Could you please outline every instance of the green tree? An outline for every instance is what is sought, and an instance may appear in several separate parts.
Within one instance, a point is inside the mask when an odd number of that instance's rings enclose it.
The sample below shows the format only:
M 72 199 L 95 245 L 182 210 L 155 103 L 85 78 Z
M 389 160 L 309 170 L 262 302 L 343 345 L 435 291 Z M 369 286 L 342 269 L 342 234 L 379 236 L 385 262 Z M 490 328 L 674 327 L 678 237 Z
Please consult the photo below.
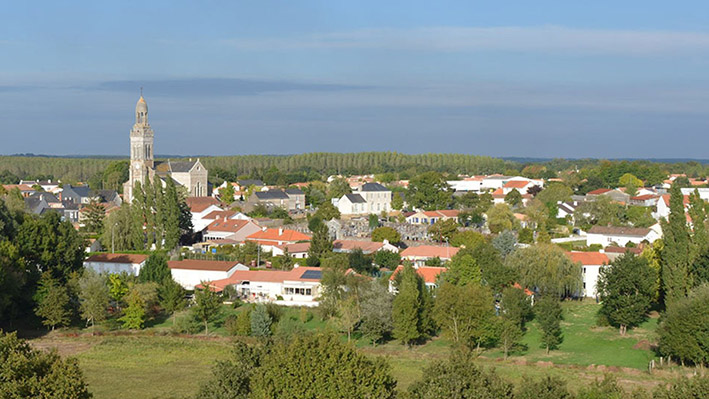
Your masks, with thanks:
M 117 274 L 110 274 L 108 277 L 108 282 L 109 294 L 111 298 L 118 302 L 122 301 L 125 295 L 129 292 L 129 288 L 125 281 L 125 275 Z
M 509 351 L 518 345 L 523 336 L 523 332 L 518 323 L 506 318 L 502 318 L 498 320 L 499 326 L 499 341 L 504 353 L 504 359 L 507 359 Z
M 517 228 L 519 224 L 512 211 L 507 204 L 500 203 L 493 206 L 487 211 L 487 224 L 491 232 L 496 234 L 506 230 L 513 230 Z
M 661 385 L 657 388 L 653 394 L 653 399 L 682 399 L 689 398 L 696 399 L 709 397 L 709 378 L 705 376 L 697 376 L 692 378 L 682 378 L 674 382 L 671 387 L 666 388 Z
M 599 312 L 608 319 L 611 324 L 619 327 L 621 335 L 625 334 L 627 327 L 633 327 L 639 325 L 645 318 L 655 296 L 655 282 L 657 277 L 654 270 L 650 268 L 645 258 L 636 256 L 628 252 L 616 259 L 608 266 L 601 268 L 598 283 L 598 291 L 602 305 Z
M 355 329 L 360 321 L 361 314 L 358 302 L 355 296 L 350 296 L 339 303 L 338 310 L 338 314 L 336 320 L 336 324 L 339 330 L 346 333 L 348 342 L 350 342 L 352 333 Z
M 404 205 L 404 197 L 399 193 L 401 192 L 394 192 L 392 198 L 391 205 L 392 209 L 397 210 L 402 210 L 402 209 Z
M 66 287 L 62 285 L 48 273 L 44 273 L 40 282 L 41 295 L 35 310 L 36 315 L 42 318 L 42 323 L 54 330 L 56 326 L 64 326 L 69 324 L 71 313 L 69 307 L 69 303 L 70 299 Z
M 313 234 L 308 252 L 308 265 L 314 266 L 318 266 L 323 258 L 333 251 L 333 243 L 331 239 L 327 225 L 322 224 L 317 227 Z
M 347 180 L 343 178 L 336 178 L 329 183 L 328 190 L 328 199 L 336 198 L 340 198 L 344 195 L 352 192 L 351 188 Z
M 512 208 L 516 208 L 522 205 L 523 201 L 523 199 L 521 194 L 518 190 L 513 189 L 509 193 L 505 195 L 504 201 Z
M 372 241 L 377 242 L 382 242 L 386 239 L 390 244 L 397 245 L 401 240 L 401 235 L 394 228 L 385 226 L 383 227 L 379 227 L 373 230 L 371 236 Z
M 373 280 L 364 286 L 361 295 L 361 322 L 359 329 L 363 335 L 371 340 L 373 345 L 375 345 L 390 336 L 393 329 L 393 323 L 392 314 L 394 297 L 389 292 L 387 286 L 376 280 Z
M 409 346 L 425 337 L 424 322 L 424 302 L 422 290 L 421 278 L 410 265 L 405 265 L 401 273 L 400 282 L 398 285 L 398 292 L 394 298 L 392 310 L 393 326 L 393 334 L 394 338 Z
M 560 323 L 561 323 L 563 313 L 558 298 L 552 294 L 547 295 L 543 295 L 539 298 L 534 307 L 535 317 L 539 324 L 542 335 L 541 341 L 542 347 L 545 347 L 548 355 L 549 350 L 558 348 L 563 340 L 563 337 Z
M 504 258 L 516 250 L 517 239 L 513 231 L 506 230 L 497 235 L 492 241 L 491 243 L 493 246 L 501 255 Z
M 251 335 L 257 337 L 269 337 L 272 333 L 271 327 L 272 323 L 272 319 L 267 311 L 266 306 L 262 304 L 258 304 L 252 309 L 250 316 L 250 325 Z
M 163 205 L 162 209 L 163 214 L 161 218 L 163 225 L 163 231 L 164 247 L 169 250 L 178 246 L 183 232 L 180 225 L 181 212 L 179 203 L 181 199 L 178 193 L 173 179 L 167 179 L 163 196 Z M 156 186 L 160 186 L 160 184 L 156 184 Z
M 235 191 L 234 187 L 230 182 L 226 181 L 225 180 L 226 185 L 224 188 L 220 189 L 220 200 L 228 205 L 232 204 L 234 201 Z
M 709 365 L 709 285 L 705 284 L 690 291 L 688 296 L 669 303 L 666 312 L 658 329 L 659 337 L 659 349 L 662 354 L 671 356 L 683 362 L 689 362 L 696 365 Z
M 466 399 L 488 398 L 503 399 L 514 399 L 513 386 L 501 378 L 494 369 L 484 370 L 476 364 L 475 356 L 467 351 L 454 351 L 446 361 L 437 360 L 423 370 L 423 378 L 410 385 L 408 394 L 411 399 L 455 398 Z
M 105 208 L 99 201 L 94 198 L 86 207 L 85 217 L 86 215 L 85 227 L 87 231 L 96 233 L 101 234 L 104 225 L 105 213 Z
M 572 295 L 580 292 L 582 281 L 582 273 L 581 266 L 572 262 L 562 249 L 555 245 L 549 244 L 539 244 L 525 248 L 519 249 L 506 258 L 507 266 L 519 272 L 520 278 L 520 283 L 524 286 L 533 290 L 538 289 L 542 294 L 565 295 Z
M 0 332 L 0 398 L 57 398 L 88 399 L 92 397 L 76 359 L 72 358 L 63 358 L 55 351 L 46 351 L 32 348 L 26 341 L 19 340 L 15 333 L 5 334 Z
M 165 277 L 158 289 L 158 293 L 160 305 L 167 313 L 172 315 L 173 321 L 173 327 L 176 323 L 176 313 L 186 308 L 187 304 L 185 297 L 185 291 L 183 287 L 172 279 L 172 277 Z
M 194 295 L 195 306 L 191 308 L 195 318 L 204 324 L 205 331 L 205 335 L 209 335 L 208 323 L 217 317 L 221 310 L 222 302 L 218 294 L 210 289 L 196 289 Z M 202 283 L 202 287 L 207 287 L 208 283 Z
M 574 218 L 576 225 L 584 229 L 590 229 L 593 225 L 606 226 L 610 225 L 615 226 L 621 226 L 625 224 L 625 211 L 624 206 L 614 202 L 610 197 L 604 195 L 600 195 L 592 201 L 586 201 L 580 204 L 576 209 L 574 213 Z
M 482 273 L 474 257 L 466 251 L 461 251 L 452 257 L 448 270 L 444 273 L 443 278 L 447 281 L 453 284 L 462 286 L 471 283 L 480 283 L 482 280 Z
M 251 380 L 257 372 L 264 354 L 263 348 L 248 345 L 237 340 L 230 356 L 227 360 L 220 360 L 216 362 L 212 369 L 213 374 L 212 379 L 202 385 L 197 396 L 198 399 L 222 399 L 226 398 L 237 399 L 251 399 Z
M 566 384 L 567 383 L 557 377 L 551 376 L 546 376 L 538 380 L 534 380 L 527 378 L 523 378 L 522 382 L 519 387 L 518 392 L 515 396 L 516 399 L 573 399 L 574 395 L 569 392 Z
M 502 317 L 512 321 L 518 325 L 523 332 L 526 324 L 525 323 L 533 318 L 533 312 L 531 304 L 524 291 L 521 289 L 513 287 L 506 287 L 502 292 L 500 303 Z
M 86 269 L 79 281 L 80 290 L 79 293 L 80 309 L 82 318 L 91 323 L 92 331 L 93 336 L 96 322 L 100 322 L 106 319 L 107 315 L 107 311 L 110 301 L 109 291 L 105 277 L 95 272 L 91 269 Z
M 559 202 L 569 201 L 574 191 L 564 183 L 558 182 L 550 182 L 535 198 L 545 205 L 552 204 L 555 206 Z
M 462 287 L 445 281 L 437 291 L 433 312 L 433 317 L 437 324 L 442 330 L 443 334 L 457 344 L 468 346 L 475 345 L 479 346 L 487 344 L 495 340 L 494 300 L 490 289 L 473 282 Z
M 153 252 L 147 259 L 144 266 L 140 270 L 138 277 L 138 282 L 149 282 L 162 283 L 167 278 L 171 278 L 171 273 L 168 267 L 166 255 L 162 252 Z
M 664 248 L 662 252 L 663 267 L 661 273 L 665 303 L 684 297 L 690 288 L 689 275 L 689 266 L 691 261 L 690 257 L 692 252 L 689 233 L 687 227 L 682 193 L 678 185 L 674 183 L 670 190 L 670 213 L 668 222 L 661 221 L 662 225 Z
M 626 193 L 632 196 L 636 194 L 638 188 L 643 186 L 643 181 L 639 179 L 634 175 L 630 173 L 626 173 L 619 178 L 618 184 L 626 188 Z
M 428 232 L 432 239 L 442 243 L 444 241 L 449 242 L 453 235 L 458 232 L 458 224 L 455 220 L 451 219 L 447 219 L 445 220 L 439 220 L 428 228 Z
M 126 296 L 126 302 L 128 306 L 124 310 L 124 315 L 118 319 L 123 324 L 123 328 L 134 330 L 138 330 L 144 328 L 145 316 L 146 316 L 145 303 L 137 290 L 130 290 Z
M 410 180 L 406 197 L 408 204 L 413 207 L 427 210 L 446 209 L 452 200 L 452 195 L 446 179 L 439 173 L 434 171 L 424 173 L 415 177 Z
M 380 250 L 375 253 L 374 260 L 375 264 L 382 268 L 387 268 L 392 270 L 401 263 L 401 257 L 399 253 L 387 250 Z
M 326 201 L 319 205 L 319 206 L 313 217 L 317 217 L 324 221 L 328 221 L 334 219 L 340 219 L 341 215 L 339 210 L 329 201 Z
M 236 319 L 234 331 L 235 335 L 244 336 L 249 336 L 252 334 L 251 327 L 251 318 L 252 308 L 248 307 L 238 313 Z

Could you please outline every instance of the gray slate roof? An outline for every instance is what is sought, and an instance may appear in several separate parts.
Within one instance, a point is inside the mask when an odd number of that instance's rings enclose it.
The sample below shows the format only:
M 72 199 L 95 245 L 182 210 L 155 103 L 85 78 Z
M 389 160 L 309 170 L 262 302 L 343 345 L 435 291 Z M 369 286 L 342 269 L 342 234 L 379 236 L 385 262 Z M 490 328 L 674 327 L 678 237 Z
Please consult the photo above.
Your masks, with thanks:
M 304 195 L 304 192 L 301 190 L 297 188 L 288 188 L 290 189 L 286 189 L 285 191 L 287 194 L 296 195 Z
M 360 191 L 365 192 L 387 191 L 391 191 L 390 190 L 386 188 L 386 187 L 379 183 L 366 183 L 361 187 Z
M 263 191 L 255 192 L 254 195 L 260 200 L 283 199 L 289 199 L 288 195 L 284 192 L 279 190 L 272 190 L 268 191 Z
M 252 185 L 257 186 L 264 186 L 264 184 L 261 180 L 251 179 L 247 179 L 245 180 L 237 180 L 237 183 L 242 187 L 247 187 Z
M 345 194 L 345 195 L 351 203 L 366 203 L 365 199 L 359 194 Z

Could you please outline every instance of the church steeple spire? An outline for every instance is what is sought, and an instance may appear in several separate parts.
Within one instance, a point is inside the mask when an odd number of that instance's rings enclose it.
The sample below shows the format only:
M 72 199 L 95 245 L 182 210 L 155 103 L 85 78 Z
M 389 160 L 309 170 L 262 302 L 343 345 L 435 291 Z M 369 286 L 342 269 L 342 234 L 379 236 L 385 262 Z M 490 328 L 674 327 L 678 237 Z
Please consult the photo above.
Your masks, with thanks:
M 144 125 L 148 125 L 148 109 L 147 104 L 143 96 L 142 91 L 143 91 L 141 86 L 141 95 L 136 105 L 136 125 L 139 124 Z

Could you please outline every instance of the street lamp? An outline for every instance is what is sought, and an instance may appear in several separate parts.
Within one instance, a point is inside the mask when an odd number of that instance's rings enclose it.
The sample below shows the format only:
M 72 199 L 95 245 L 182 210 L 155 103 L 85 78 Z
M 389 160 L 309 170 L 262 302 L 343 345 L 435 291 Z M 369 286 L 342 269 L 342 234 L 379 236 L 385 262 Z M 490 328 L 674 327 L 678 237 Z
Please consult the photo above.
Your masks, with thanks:
M 113 224 L 111 228 L 111 239 L 112 253 L 114 253 L 114 239 L 115 235 L 114 233 L 114 229 L 117 225 L 118 224 L 117 222 Z

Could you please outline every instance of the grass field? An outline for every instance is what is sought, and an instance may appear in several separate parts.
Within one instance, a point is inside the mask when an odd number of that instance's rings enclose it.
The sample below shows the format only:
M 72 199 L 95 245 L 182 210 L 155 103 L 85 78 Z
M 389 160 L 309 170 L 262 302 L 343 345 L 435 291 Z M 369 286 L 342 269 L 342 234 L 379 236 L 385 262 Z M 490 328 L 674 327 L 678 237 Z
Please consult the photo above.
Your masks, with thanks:
M 148 398 L 180 398 L 193 396 L 203 382 L 208 381 L 214 360 L 227 358 L 230 353 L 230 339 L 223 336 L 224 328 L 219 320 L 209 329 L 216 334 L 208 338 L 203 336 L 181 337 L 160 335 L 172 327 L 172 320 L 167 319 L 139 334 L 91 336 L 62 336 L 57 333 L 32 342 L 39 347 L 57 347 L 61 353 L 77 357 L 96 398 L 105 399 L 133 397 Z M 646 348 L 632 349 L 638 342 L 644 340 L 652 341 L 657 320 L 651 319 L 622 338 L 614 328 L 595 326 L 596 304 L 589 302 L 568 302 L 564 304 L 565 320 L 563 324 L 564 340 L 559 349 L 547 355 L 539 345 L 539 332 L 535 323 L 531 322 L 523 341 L 527 349 L 512 354 L 505 362 L 499 350 L 489 350 L 482 353 L 477 362 L 486 367 L 495 367 L 502 376 L 516 382 L 524 376 L 535 377 L 551 374 L 564 378 L 573 390 L 603 376 L 604 372 L 612 371 L 627 388 L 647 387 L 669 378 L 669 374 L 649 374 L 645 371 L 654 354 Z M 353 343 L 370 356 L 382 356 L 388 359 L 400 389 L 406 389 L 412 382 L 421 377 L 423 369 L 434 360 L 445 359 L 452 347 L 445 339 L 435 339 L 423 345 L 409 349 L 395 342 L 373 347 L 363 338 Z M 314 317 L 303 326 L 311 331 L 328 328 L 326 322 Z M 302 316 L 299 309 L 286 309 L 283 316 L 296 318 Z M 225 308 L 225 314 L 240 311 Z M 595 367 L 589 365 L 601 365 L 613 367 Z

